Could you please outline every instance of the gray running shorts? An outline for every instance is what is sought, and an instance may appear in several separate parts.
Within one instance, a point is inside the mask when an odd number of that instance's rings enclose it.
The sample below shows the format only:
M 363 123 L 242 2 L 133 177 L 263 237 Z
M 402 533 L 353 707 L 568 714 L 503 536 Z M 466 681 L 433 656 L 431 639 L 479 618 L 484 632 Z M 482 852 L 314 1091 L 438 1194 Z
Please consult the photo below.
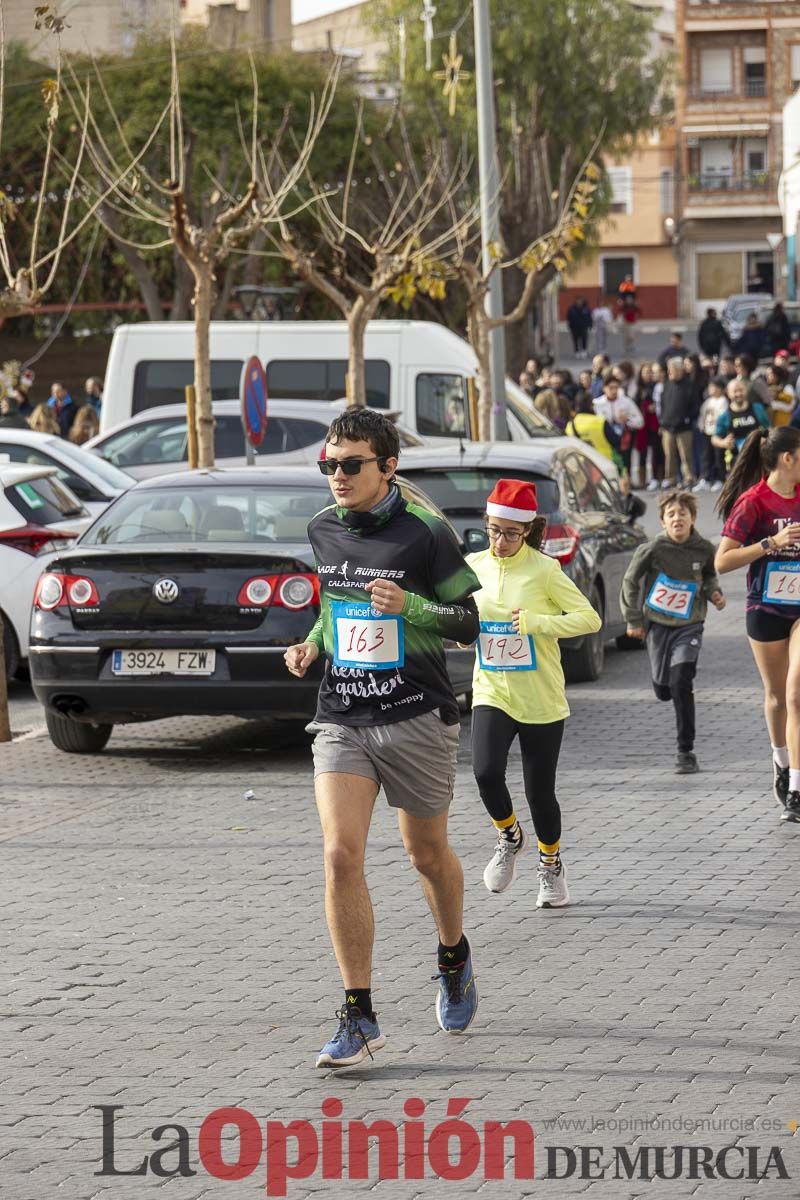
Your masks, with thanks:
M 351 774 L 374 780 L 384 791 L 389 805 L 403 810 L 416 817 L 432 817 L 447 811 L 452 802 L 460 725 L 445 725 L 435 710 L 413 718 L 385 725 L 351 726 L 312 722 L 306 728 L 315 734 L 313 749 L 315 777 L 327 773 Z
M 696 663 L 700 653 L 704 627 L 703 623 L 694 623 L 681 627 L 666 626 L 652 621 L 647 630 L 646 644 L 651 666 L 652 681 L 661 686 L 670 687 L 670 671 L 672 667 L 684 663 Z

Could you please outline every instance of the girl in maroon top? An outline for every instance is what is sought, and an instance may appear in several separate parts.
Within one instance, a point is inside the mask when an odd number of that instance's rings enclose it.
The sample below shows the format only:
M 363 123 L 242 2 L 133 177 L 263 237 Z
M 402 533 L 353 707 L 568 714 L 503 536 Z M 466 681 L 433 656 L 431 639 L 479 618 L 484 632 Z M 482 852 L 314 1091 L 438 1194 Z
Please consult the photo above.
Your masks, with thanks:
M 800 429 L 782 427 L 758 430 L 749 435 L 720 494 L 718 510 L 726 520 L 715 562 L 719 574 L 747 566 L 746 628 L 751 649 L 764 685 L 766 721 L 773 751 L 773 794 L 782 807 L 781 820 L 800 823 Z

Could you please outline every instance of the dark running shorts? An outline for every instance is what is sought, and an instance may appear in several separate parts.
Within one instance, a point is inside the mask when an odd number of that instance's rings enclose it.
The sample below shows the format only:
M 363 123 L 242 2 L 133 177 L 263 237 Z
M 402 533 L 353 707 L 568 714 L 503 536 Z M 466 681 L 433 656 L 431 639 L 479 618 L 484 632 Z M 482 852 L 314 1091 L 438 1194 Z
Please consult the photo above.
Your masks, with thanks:
M 774 642 L 788 639 L 793 625 L 798 618 L 794 616 L 784 616 L 766 612 L 760 609 L 751 609 L 746 611 L 746 630 L 749 638 L 759 642 Z

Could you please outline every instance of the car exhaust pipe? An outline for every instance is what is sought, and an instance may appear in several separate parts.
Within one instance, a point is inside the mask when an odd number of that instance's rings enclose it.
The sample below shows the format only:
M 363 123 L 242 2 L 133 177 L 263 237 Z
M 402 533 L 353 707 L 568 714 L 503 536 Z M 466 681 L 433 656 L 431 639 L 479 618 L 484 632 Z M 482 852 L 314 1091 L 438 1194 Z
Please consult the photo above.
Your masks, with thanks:
M 87 705 L 84 700 L 76 696 L 56 696 L 52 701 L 53 707 L 61 714 L 68 717 L 81 715 L 87 711 Z

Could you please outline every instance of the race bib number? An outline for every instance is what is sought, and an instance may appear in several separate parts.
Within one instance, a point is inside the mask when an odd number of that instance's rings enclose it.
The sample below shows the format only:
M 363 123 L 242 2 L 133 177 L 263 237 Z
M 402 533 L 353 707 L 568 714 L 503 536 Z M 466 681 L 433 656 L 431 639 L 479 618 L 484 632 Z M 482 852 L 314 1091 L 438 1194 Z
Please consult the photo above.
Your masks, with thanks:
M 517 670 L 528 671 L 537 669 L 535 650 L 532 636 L 515 633 L 511 622 L 481 622 L 478 644 L 478 656 L 481 669 L 489 671 L 510 671 Z
M 334 642 L 334 665 L 348 668 L 387 669 L 404 666 L 404 643 L 403 620 L 398 616 L 379 614 L 367 603 L 332 602 Z
M 800 606 L 800 562 L 789 562 L 772 562 L 767 567 L 764 586 L 761 600 L 770 604 Z
M 697 583 L 673 580 L 661 572 L 656 580 L 646 601 L 647 606 L 655 611 L 678 618 L 688 620 L 692 609 L 697 591 Z

